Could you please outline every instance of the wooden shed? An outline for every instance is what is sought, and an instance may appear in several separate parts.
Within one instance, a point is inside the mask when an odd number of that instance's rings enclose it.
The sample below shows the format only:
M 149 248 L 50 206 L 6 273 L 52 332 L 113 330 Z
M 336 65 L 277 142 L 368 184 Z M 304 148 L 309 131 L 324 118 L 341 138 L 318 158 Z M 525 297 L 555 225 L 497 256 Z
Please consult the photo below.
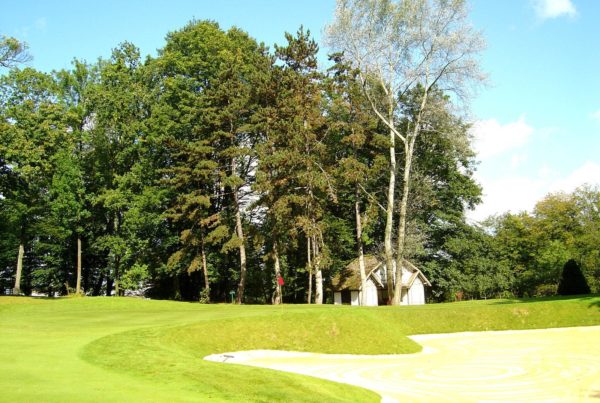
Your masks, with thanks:
M 332 289 L 334 296 L 334 304 L 360 305 L 360 297 L 362 292 L 366 292 L 367 306 L 385 305 L 388 299 L 385 263 L 376 256 L 368 255 L 364 257 L 365 263 L 365 271 L 367 278 L 365 291 L 361 289 L 361 283 L 358 259 L 354 260 L 332 279 Z M 402 270 L 402 305 L 417 305 L 425 303 L 425 286 L 431 286 L 430 282 L 418 268 L 408 261 L 404 259 Z M 394 266 L 394 279 L 397 274 Z

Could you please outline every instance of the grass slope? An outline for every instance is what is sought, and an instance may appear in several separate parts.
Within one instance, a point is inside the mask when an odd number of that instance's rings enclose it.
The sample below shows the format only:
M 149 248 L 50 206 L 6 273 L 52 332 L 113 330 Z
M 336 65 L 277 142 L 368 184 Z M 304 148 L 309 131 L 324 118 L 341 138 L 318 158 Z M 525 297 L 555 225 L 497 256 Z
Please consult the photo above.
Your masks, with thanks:
M 250 349 L 280 349 L 334 353 L 376 354 L 417 352 L 421 348 L 404 335 L 464 331 L 543 328 L 600 324 L 600 297 L 550 299 L 523 301 L 482 301 L 407 307 L 366 308 L 330 306 L 247 306 L 211 305 L 119 298 L 40 299 L 0 297 L 0 385 L 3 401 L 104 401 L 108 400 L 147 401 L 200 401 L 209 399 L 217 401 L 379 401 L 379 396 L 366 390 L 316 379 L 255 368 L 226 365 L 203 361 L 202 357 L 212 353 Z

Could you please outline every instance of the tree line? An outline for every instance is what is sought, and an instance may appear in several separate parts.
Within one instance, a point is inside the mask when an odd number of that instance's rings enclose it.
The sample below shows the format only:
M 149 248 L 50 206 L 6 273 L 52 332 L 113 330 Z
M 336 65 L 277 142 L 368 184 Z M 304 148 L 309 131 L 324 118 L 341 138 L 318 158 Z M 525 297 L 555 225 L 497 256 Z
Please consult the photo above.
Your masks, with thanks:
M 120 43 L 109 58 L 90 63 L 75 60 L 70 70 L 45 73 L 29 68 L 13 68 L 0 78 L 0 281 L 2 288 L 25 293 L 37 292 L 120 295 L 140 289 L 149 297 L 245 303 L 326 302 L 329 280 L 350 261 L 376 253 L 393 268 L 394 260 L 409 258 L 419 265 L 432 282 L 431 300 L 451 300 L 458 296 L 481 298 L 503 295 L 532 295 L 558 280 L 561 259 L 578 258 L 595 291 L 598 286 L 598 255 L 593 246 L 598 239 L 598 189 L 586 188 L 573 195 L 548 196 L 572 201 L 572 211 L 550 202 L 551 214 L 578 214 L 552 233 L 545 227 L 557 222 L 538 213 L 500 216 L 480 226 L 468 224 L 464 212 L 480 202 L 481 190 L 473 178 L 477 158 L 470 145 L 469 126 L 456 112 L 455 99 L 479 73 L 470 58 L 480 50 L 477 34 L 465 28 L 464 2 L 437 2 L 425 9 L 372 9 L 368 1 L 340 2 L 335 22 L 327 31 L 334 50 L 326 72 L 318 64 L 318 44 L 302 27 L 271 51 L 237 27 L 225 31 L 211 21 L 194 21 L 166 36 L 166 43 L 156 56 L 143 59 L 133 43 Z M 374 24 L 351 32 L 394 32 L 402 25 L 402 35 L 360 50 L 347 29 L 361 25 L 343 13 L 358 12 Z M 408 60 L 394 58 L 395 65 L 377 65 L 386 59 L 373 53 L 391 43 L 396 56 L 409 57 L 420 69 L 408 66 Z M 402 285 L 390 282 L 389 296 L 399 295 Z M 406 22 L 422 21 L 408 30 Z M 376 19 L 386 13 L 396 19 Z M 450 34 L 454 42 L 440 41 Z

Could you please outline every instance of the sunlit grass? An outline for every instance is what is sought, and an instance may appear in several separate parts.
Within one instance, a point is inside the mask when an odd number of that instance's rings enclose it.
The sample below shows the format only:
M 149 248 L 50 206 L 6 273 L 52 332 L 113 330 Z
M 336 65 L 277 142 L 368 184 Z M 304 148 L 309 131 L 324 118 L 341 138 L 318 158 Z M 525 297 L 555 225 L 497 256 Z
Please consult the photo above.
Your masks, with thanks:
M 489 330 L 522 329 L 590 325 L 600 325 L 600 296 L 584 298 L 569 298 L 521 301 L 492 300 L 405 307 L 291 306 L 247 306 L 213 305 L 120 298 L 86 298 L 51 300 L 10 297 L 0 297 L 0 384 L 3 401 L 199 401 L 210 399 L 220 401 L 378 401 L 378 396 L 366 390 L 306 377 L 261 369 L 219 364 L 201 360 L 208 354 L 249 349 L 277 349 L 331 353 L 376 354 L 417 352 L 421 347 L 405 336 L 410 334 Z

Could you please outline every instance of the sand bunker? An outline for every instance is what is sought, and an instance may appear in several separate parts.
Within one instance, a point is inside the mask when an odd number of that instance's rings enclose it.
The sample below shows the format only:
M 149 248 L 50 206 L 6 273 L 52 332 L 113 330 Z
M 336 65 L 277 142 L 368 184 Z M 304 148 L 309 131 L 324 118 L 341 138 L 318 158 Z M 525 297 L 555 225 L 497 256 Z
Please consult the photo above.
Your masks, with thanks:
M 207 360 L 268 368 L 307 375 L 363 387 L 381 394 L 383 402 L 412 401 L 546 401 L 551 402 L 600 401 L 600 326 L 522 331 L 478 332 L 410 336 L 425 348 L 418 354 L 372 356 L 304 353 L 266 350 L 258 350 L 217 354 L 205 357 Z

